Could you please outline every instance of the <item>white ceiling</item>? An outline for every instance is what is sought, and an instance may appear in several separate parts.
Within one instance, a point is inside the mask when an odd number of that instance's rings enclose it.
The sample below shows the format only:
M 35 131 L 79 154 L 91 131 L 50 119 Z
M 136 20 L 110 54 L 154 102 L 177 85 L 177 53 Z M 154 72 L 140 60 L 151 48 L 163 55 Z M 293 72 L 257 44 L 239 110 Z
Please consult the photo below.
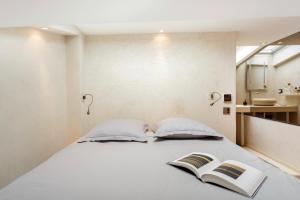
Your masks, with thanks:
M 191 21 L 182 21 L 160 22 L 132 23 L 108 23 L 100 24 L 82 25 L 78 25 L 78 27 L 85 35 L 110 34 L 139 33 L 158 33 L 162 29 L 166 32 L 226 32 L 233 31 L 237 32 L 237 41 L 238 45 L 261 45 L 261 43 L 269 43 L 299 31 L 300 29 L 300 17 L 287 17 L 283 18 L 261 18 L 237 20 L 213 20 Z
M 168 32 L 191 32 L 234 31 L 238 32 L 238 45 L 253 45 L 262 42 L 272 42 L 272 40 L 291 34 L 300 30 L 300 0 L 42 0 L 0 0 L 0 27 L 15 26 L 34 26 L 57 25 L 76 25 L 84 34 L 109 34 L 132 33 L 154 33 L 162 29 Z

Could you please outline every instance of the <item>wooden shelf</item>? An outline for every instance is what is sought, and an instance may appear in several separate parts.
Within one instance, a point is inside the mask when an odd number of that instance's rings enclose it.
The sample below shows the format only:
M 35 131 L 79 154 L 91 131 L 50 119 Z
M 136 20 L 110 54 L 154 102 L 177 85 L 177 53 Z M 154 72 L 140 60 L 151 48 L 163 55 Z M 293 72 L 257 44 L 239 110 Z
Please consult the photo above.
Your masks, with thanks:
M 236 112 L 239 113 L 253 113 L 258 112 L 256 113 L 263 112 L 261 113 L 266 112 L 298 112 L 298 107 L 296 106 L 289 106 L 291 105 L 283 106 L 276 105 L 274 106 L 263 106 L 245 105 L 247 106 L 241 105 L 236 105 Z
M 300 96 L 300 92 L 299 94 L 295 93 L 297 94 L 280 94 L 283 96 Z

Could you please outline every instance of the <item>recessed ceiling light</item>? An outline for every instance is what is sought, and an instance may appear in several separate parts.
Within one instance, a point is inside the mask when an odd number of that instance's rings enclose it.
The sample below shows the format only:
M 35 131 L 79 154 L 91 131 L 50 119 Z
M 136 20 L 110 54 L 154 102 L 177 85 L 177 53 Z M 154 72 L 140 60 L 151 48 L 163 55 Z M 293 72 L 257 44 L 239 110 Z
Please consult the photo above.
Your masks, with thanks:
M 160 33 L 163 33 L 165 31 L 162 29 L 160 29 Z
M 263 42 L 261 42 L 260 45 L 263 46 L 267 45 L 269 43 L 265 41 Z
M 43 30 L 48 30 L 50 28 L 45 27 L 40 28 Z
M 279 45 L 283 43 L 284 42 L 280 41 L 277 43 Z

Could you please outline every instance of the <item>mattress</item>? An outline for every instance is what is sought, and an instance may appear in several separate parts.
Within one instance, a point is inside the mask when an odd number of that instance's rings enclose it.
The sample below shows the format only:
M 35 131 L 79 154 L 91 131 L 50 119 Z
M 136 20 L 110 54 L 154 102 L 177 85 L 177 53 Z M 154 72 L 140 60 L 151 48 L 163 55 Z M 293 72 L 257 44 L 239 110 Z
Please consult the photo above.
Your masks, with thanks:
M 222 140 L 164 140 L 158 141 L 149 136 L 149 143 L 127 142 L 106 142 L 74 143 L 54 155 L 46 161 L 28 173 L 22 176 L 1 190 L 0 191 L 0 200 L 96 200 L 103 199 L 107 200 L 114 199 L 130 200 L 134 199 L 153 200 L 212 199 L 232 200 L 239 199 L 250 199 L 237 193 L 215 185 L 203 183 L 192 174 L 188 172 L 166 164 L 167 162 L 194 151 L 205 152 L 216 155 L 221 160 L 226 160 L 228 159 L 240 161 L 257 168 L 263 171 L 268 177 L 264 184 L 254 198 L 257 200 L 276 199 L 280 200 L 285 199 L 299 199 L 300 195 L 300 183 L 298 179 L 288 175 L 280 170 L 249 153 L 226 139 Z

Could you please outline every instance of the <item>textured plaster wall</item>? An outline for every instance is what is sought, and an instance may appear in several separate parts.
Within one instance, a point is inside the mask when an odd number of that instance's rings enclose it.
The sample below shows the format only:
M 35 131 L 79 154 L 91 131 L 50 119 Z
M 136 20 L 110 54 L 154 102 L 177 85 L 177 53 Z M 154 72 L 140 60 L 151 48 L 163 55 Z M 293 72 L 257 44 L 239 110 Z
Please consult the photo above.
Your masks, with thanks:
M 83 120 L 84 131 L 86 132 L 99 122 L 114 117 L 128 117 L 141 119 L 153 124 L 157 121 L 167 117 L 182 116 L 193 118 L 203 122 L 229 137 L 233 141 L 235 141 L 235 89 L 236 85 L 235 74 L 235 33 L 184 33 L 180 34 L 154 34 L 91 36 L 86 36 L 85 46 L 84 66 L 82 72 L 82 92 L 94 94 L 94 102 L 91 109 L 92 114 L 88 116 L 84 115 Z M 208 96 L 211 91 L 217 91 L 221 93 L 231 93 L 233 97 L 233 103 L 225 105 L 222 100 L 213 107 L 209 106 Z M 223 115 L 223 105 L 231 107 L 231 115 Z

